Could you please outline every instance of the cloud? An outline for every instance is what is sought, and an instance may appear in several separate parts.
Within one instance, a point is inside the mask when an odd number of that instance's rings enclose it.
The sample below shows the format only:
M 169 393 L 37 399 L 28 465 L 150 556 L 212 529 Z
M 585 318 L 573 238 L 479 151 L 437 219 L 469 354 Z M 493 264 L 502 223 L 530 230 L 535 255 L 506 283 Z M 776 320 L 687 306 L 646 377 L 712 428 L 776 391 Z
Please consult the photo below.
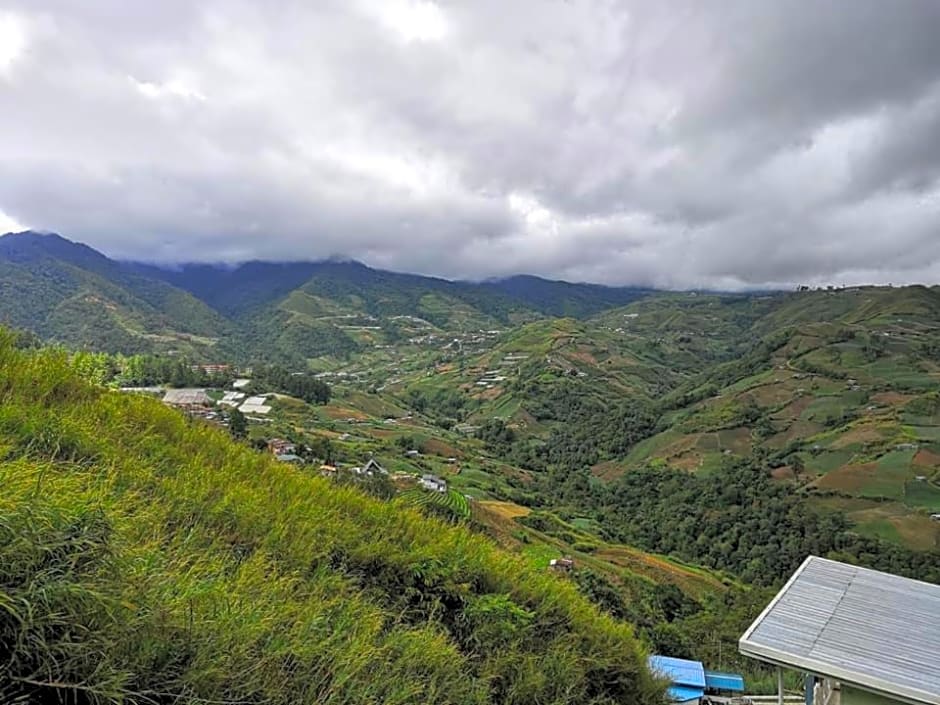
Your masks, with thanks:
M 919 0 L 795 3 L 743 0 L 714 4 L 683 0 L 656 3 L 622 0 L 322 0 L 212 0 L 130 4 L 122 1 L 7 0 L 0 22 L 0 211 L 15 222 L 82 240 L 114 256 L 165 262 L 351 256 L 382 267 L 454 277 L 482 278 L 520 272 L 621 284 L 736 288 L 850 281 L 935 281 L 940 267 L 940 43 L 935 41 L 940 5 Z

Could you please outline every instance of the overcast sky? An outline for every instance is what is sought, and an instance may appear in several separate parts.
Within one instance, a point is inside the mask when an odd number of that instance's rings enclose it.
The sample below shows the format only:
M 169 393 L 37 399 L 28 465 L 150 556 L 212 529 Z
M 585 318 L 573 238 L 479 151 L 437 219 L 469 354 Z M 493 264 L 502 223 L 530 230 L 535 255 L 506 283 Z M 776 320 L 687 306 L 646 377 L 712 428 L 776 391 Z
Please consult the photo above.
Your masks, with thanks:
M 465 278 L 525 273 L 616 284 L 733 288 L 804 283 L 940 282 L 940 0 L 668 0 L 80 0 L 0 0 L 0 231 L 22 228 L 55 231 L 117 257 L 166 262 L 313 259 L 342 254 L 384 268 Z

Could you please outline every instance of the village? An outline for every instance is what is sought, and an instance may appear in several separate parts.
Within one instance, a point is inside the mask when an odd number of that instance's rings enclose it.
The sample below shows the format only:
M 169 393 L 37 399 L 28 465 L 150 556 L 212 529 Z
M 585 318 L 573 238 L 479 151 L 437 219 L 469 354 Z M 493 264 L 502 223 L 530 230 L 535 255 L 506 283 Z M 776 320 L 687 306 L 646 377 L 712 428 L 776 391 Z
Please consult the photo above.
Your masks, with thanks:
M 275 425 L 277 414 L 272 414 L 279 400 L 295 404 L 301 403 L 285 394 L 273 392 L 248 393 L 252 380 L 246 377 L 235 377 L 227 389 L 209 388 L 123 388 L 125 392 L 141 392 L 159 396 L 163 403 L 201 421 L 227 429 L 236 437 L 243 437 L 257 450 L 270 454 L 279 462 L 297 465 L 327 478 L 356 481 L 380 481 L 387 484 L 389 493 L 402 493 L 414 488 L 445 497 L 451 491 L 447 480 L 437 474 L 416 467 L 406 471 L 390 471 L 369 452 L 364 452 L 357 462 L 355 448 L 344 452 L 342 443 L 353 439 L 349 432 L 338 434 L 328 446 L 329 452 L 317 453 L 324 446 L 287 439 L 265 429 Z M 389 454 L 399 454 L 403 459 L 420 462 L 421 452 L 415 447 L 389 449 Z M 446 463 L 451 472 L 460 473 L 456 457 L 446 457 Z M 386 426 L 397 423 L 400 418 L 388 417 L 380 422 Z M 350 425 L 361 423 L 359 418 L 351 417 L 343 420 Z M 472 495 L 460 495 L 467 503 L 473 500 Z M 221 365 L 203 366 L 218 371 Z M 245 424 L 244 429 L 235 429 L 240 422 Z M 413 417 L 406 415 L 400 420 L 408 421 Z

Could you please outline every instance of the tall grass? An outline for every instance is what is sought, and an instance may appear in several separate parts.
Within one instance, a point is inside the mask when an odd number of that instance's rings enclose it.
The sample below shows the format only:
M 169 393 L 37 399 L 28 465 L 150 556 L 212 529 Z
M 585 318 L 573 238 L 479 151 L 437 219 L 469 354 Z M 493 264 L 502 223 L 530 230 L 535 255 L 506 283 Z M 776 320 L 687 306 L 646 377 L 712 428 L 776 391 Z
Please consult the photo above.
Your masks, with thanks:
M 230 441 L 225 434 L 187 419 L 151 400 L 109 392 L 82 383 L 61 353 L 19 351 L 0 333 L 0 647 L 0 702 L 127 703 L 571 703 L 646 703 L 661 700 L 660 685 L 651 681 L 629 626 L 600 615 L 570 585 L 499 550 L 485 538 L 279 464 Z

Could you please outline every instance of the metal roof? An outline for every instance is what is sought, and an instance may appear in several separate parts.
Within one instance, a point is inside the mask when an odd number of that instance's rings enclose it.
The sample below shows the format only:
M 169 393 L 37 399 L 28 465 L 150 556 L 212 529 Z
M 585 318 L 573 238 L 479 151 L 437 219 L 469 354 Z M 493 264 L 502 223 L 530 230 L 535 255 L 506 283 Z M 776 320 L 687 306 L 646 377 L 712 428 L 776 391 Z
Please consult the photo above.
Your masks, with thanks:
M 186 388 L 181 389 L 168 389 L 163 399 L 164 403 L 182 405 L 205 405 L 211 403 L 211 400 L 204 389 Z
M 907 702 L 940 705 L 940 586 L 812 556 L 807 559 L 738 642 L 741 653 L 764 661 L 807 671 Z
M 704 674 L 706 686 L 709 689 L 742 692 L 745 690 L 745 686 L 743 677 L 737 674 L 716 672 L 705 670 Z

